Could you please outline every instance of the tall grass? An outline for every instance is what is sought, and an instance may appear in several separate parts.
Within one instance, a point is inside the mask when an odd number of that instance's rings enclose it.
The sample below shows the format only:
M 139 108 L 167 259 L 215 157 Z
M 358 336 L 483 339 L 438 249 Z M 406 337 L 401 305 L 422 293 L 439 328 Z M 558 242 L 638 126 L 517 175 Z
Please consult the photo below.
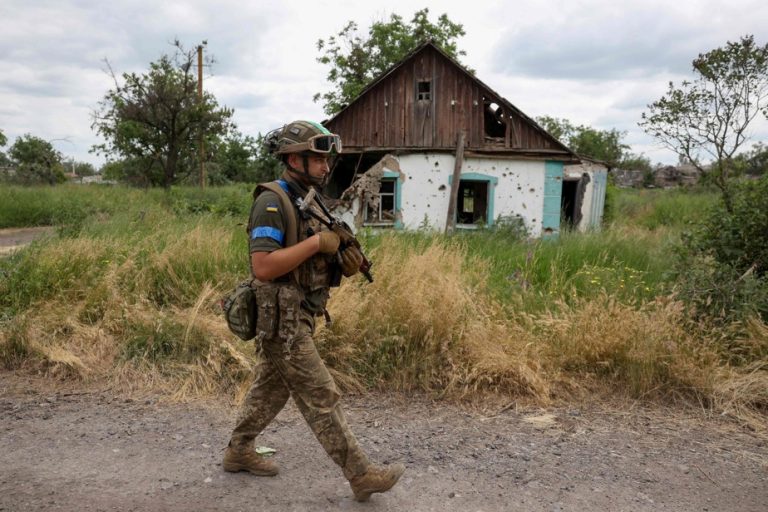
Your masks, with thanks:
M 659 189 L 626 189 L 613 194 L 612 212 L 610 221 L 614 224 L 639 226 L 649 230 L 655 230 L 662 227 L 678 229 L 684 229 L 702 220 L 708 209 L 718 201 L 718 194 L 702 189 L 673 189 L 669 190 Z
M 0 228 L 52 225 L 75 227 L 77 232 L 89 219 L 98 218 L 104 219 L 121 212 L 132 211 L 139 215 L 147 209 L 158 208 L 179 215 L 206 213 L 242 217 L 247 216 L 250 205 L 250 186 L 243 184 L 225 187 L 201 189 L 189 187 L 179 187 L 168 190 L 154 189 L 145 190 L 125 187 L 97 186 L 86 186 L 69 184 L 52 187 L 3 186 L 0 190 Z
M 692 329 L 681 306 L 671 295 L 665 269 L 671 257 L 670 246 L 682 229 L 679 223 L 660 224 L 651 230 L 625 220 L 600 233 L 564 234 L 557 240 L 521 240 L 501 230 L 446 237 L 432 233 L 372 234 L 361 236 L 373 261 L 374 284 L 357 277 L 345 280 L 328 305 L 335 322 L 318 330 L 319 349 L 344 387 L 427 391 L 445 397 L 524 397 L 541 403 L 594 390 L 640 397 L 689 396 L 740 416 L 759 418 L 768 396 L 768 329 L 758 320 L 740 331 L 738 343 L 750 357 L 733 367 L 722 354 L 723 332 Z M 250 191 L 246 186 L 200 192 L 184 189 L 167 192 L 117 189 L 102 193 L 116 201 L 84 219 L 77 231 L 37 243 L 0 262 L 0 365 L 41 370 L 57 377 L 108 381 L 124 389 L 159 389 L 177 398 L 244 391 L 255 356 L 253 348 L 230 334 L 218 312 L 218 299 L 248 273 L 244 225 Z M 620 209 L 642 219 L 655 217 L 633 197 Z M 667 195 L 651 197 L 665 205 Z

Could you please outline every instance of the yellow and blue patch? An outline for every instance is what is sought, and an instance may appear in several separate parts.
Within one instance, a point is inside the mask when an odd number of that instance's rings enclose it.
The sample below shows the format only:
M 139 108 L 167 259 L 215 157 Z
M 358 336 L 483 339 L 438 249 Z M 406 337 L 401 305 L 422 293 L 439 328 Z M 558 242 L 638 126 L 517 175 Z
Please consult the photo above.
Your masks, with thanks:
M 275 213 L 279 212 L 278 205 L 276 204 L 267 204 L 266 209 L 267 212 Z

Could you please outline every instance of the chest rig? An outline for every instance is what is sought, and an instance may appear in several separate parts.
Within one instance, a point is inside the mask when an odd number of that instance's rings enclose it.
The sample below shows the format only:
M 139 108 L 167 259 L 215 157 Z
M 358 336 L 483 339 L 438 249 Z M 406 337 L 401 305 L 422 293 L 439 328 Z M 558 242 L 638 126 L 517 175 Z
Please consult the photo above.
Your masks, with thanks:
M 305 212 L 300 212 L 293 199 L 294 193 L 283 179 L 258 185 L 254 191 L 254 201 L 265 189 L 277 194 L 285 225 L 285 247 L 290 247 L 320 232 L 324 227 L 321 222 Z M 332 283 L 336 263 L 333 255 L 318 253 L 305 261 L 290 273 L 277 279 L 281 281 L 292 280 L 297 283 L 305 294 L 327 293 Z M 314 205 L 309 207 L 314 209 Z

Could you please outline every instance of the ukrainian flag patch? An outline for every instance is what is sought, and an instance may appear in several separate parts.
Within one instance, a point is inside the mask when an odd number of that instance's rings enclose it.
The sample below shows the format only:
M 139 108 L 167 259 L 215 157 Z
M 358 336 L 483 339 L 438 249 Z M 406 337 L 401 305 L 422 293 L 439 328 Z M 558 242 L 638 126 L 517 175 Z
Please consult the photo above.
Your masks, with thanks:
M 267 204 L 266 211 L 269 212 L 276 213 L 280 210 L 278 210 L 278 205 L 276 204 Z

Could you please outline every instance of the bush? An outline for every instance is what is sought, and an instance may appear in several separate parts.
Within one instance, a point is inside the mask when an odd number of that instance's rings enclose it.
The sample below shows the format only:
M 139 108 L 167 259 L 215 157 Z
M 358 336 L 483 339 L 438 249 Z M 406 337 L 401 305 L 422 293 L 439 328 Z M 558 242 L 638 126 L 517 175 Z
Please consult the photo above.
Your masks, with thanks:
M 736 322 L 744 322 L 751 316 L 756 315 L 768 321 L 768 219 L 768 176 L 758 181 L 743 182 L 734 187 L 732 208 L 729 212 L 722 203 L 710 209 L 701 225 L 695 231 L 684 235 L 674 273 L 680 298 L 685 302 L 696 321 L 723 326 Z
M 751 316 L 757 315 L 768 321 L 768 281 L 753 274 L 745 274 L 728 264 L 723 264 L 708 256 L 698 255 L 682 259 L 677 270 L 677 279 L 676 294 L 687 306 L 692 321 L 706 325 L 726 326 L 741 321 L 745 321 Z
M 694 253 L 711 255 L 721 265 L 733 267 L 737 272 L 744 273 L 748 271 L 754 272 L 757 276 L 764 276 L 768 270 L 768 175 L 758 180 L 741 182 L 733 188 L 732 209 L 728 210 L 722 204 L 711 211 L 701 227 L 686 240 L 690 250 Z

